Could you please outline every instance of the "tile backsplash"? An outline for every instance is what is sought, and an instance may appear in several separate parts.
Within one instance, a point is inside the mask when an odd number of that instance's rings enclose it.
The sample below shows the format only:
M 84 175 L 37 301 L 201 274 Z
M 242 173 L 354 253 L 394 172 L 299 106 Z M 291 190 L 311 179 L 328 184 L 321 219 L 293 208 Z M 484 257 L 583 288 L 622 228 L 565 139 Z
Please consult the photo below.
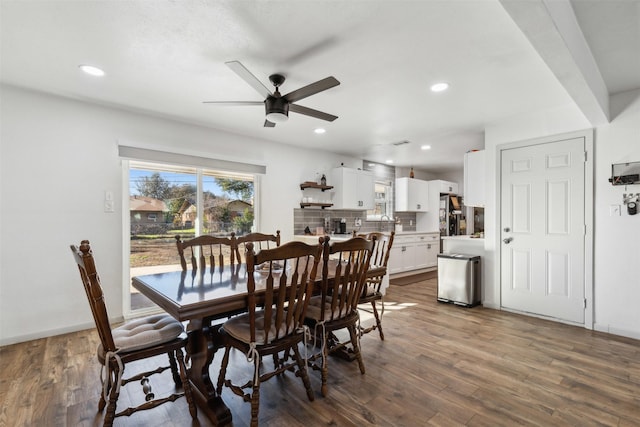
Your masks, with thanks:
M 366 233 L 376 231 L 391 231 L 394 226 L 393 222 L 381 221 L 366 221 L 366 211 L 338 210 L 325 210 L 313 208 L 305 208 L 307 209 L 296 208 L 294 211 L 294 234 L 303 234 L 306 226 L 315 234 L 316 227 L 324 227 L 325 218 L 329 218 L 330 227 L 333 227 L 333 221 L 345 218 L 347 226 L 347 233 L 351 233 L 354 229 L 359 233 Z M 408 212 L 397 212 L 395 217 L 399 218 L 403 226 L 403 231 L 416 231 L 416 214 Z M 363 221 L 360 227 L 355 226 L 355 222 L 358 217 Z

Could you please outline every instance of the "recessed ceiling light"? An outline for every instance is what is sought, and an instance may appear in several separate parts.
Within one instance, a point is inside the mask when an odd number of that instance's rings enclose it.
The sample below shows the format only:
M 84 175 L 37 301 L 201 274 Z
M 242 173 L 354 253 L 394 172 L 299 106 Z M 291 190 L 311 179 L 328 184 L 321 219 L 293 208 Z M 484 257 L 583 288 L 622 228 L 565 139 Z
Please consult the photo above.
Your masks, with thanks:
M 101 69 L 97 67 L 89 65 L 79 65 L 80 69 L 87 74 L 94 76 L 100 77 L 105 75 L 105 72 Z
M 317 128 L 313 131 L 317 134 L 323 134 L 327 131 L 323 128 Z
M 422 145 L 421 148 L 423 150 L 430 150 L 431 148 L 431 146 L 429 145 Z
M 390 160 L 386 160 L 385 163 L 390 164 L 394 163 L 393 162 L 393 160 L 389 159 Z
M 431 91 L 436 92 L 440 92 L 445 90 L 448 89 L 449 85 L 448 83 L 442 82 L 441 83 L 437 83 L 431 86 Z

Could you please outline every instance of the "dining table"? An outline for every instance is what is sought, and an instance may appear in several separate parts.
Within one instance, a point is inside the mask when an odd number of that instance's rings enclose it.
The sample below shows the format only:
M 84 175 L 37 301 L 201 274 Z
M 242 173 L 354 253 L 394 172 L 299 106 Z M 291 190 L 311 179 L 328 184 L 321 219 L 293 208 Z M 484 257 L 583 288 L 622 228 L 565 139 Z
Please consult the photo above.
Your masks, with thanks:
M 215 389 L 210 377 L 209 370 L 216 351 L 220 348 L 218 331 L 220 324 L 214 321 L 247 311 L 248 305 L 247 283 L 248 277 L 245 263 L 195 270 L 165 272 L 132 277 L 133 287 L 176 319 L 187 324 L 188 343 L 186 349 L 191 365 L 188 375 L 197 405 L 215 425 L 231 425 L 232 417 L 231 412 Z M 265 280 L 259 272 L 255 272 L 256 288 L 256 296 L 259 302 L 261 282 Z M 315 284 L 319 290 L 322 279 L 322 264 L 319 264 Z M 332 278 L 336 263 L 329 261 L 328 277 Z

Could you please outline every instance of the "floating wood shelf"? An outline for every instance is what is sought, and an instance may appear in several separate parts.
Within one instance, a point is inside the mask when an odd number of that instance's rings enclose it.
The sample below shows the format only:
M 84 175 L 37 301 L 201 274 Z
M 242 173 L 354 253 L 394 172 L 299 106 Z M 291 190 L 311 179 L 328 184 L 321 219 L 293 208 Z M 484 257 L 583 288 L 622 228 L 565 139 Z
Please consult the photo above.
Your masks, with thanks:
M 300 203 L 300 207 L 302 208 L 309 207 L 321 207 L 322 209 L 333 206 L 333 204 L 329 203 Z
M 333 186 L 317 184 L 316 182 L 309 181 L 300 184 L 300 189 L 303 190 L 307 188 L 312 188 L 319 189 L 324 192 L 326 190 L 333 189 Z

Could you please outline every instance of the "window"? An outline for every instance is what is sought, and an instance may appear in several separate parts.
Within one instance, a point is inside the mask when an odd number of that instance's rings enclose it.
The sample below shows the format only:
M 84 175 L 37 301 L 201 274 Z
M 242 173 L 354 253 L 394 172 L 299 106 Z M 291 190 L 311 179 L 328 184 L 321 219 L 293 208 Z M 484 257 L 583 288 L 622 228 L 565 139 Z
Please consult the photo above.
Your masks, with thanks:
M 395 168 L 388 165 L 363 160 L 363 169 L 368 170 L 373 172 L 375 177 L 375 205 L 373 210 L 367 210 L 367 220 L 371 221 L 390 220 L 394 216 L 393 205 L 393 184 L 395 180 Z
M 376 180 L 375 183 L 375 205 L 373 210 L 367 211 L 367 219 L 379 220 L 386 215 L 390 218 L 393 214 L 391 203 L 392 199 L 392 187 L 391 182 Z
M 129 272 L 131 276 L 181 269 L 176 247 L 176 235 L 188 239 L 205 234 L 224 236 L 234 233 L 240 235 L 250 232 L 254 227 L 255 178 L 253 174 L 225 172 L 202 168 L 134 161 L 128 161 L 130 228 Z M 134 311 L 144 309 L 155 309 L 154 305 L 131 287 L 130 310 Z

